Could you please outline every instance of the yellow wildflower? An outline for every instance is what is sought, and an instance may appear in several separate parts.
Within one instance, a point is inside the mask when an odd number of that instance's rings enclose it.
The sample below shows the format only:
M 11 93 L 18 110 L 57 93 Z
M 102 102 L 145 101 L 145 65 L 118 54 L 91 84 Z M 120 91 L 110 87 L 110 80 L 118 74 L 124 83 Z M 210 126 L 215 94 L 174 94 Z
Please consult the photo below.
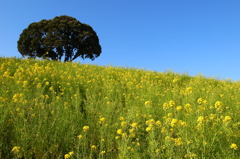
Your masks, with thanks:
M 167 131 L 165 127 L 163 127 L 162 126 L 161 133 L 166 133 Z
M 84 126 L 83 129 L 84 133 L 85 132 L 89 130 L 89 126 Z
M 128 132 L 132 133 L 136 130 L 133 128 L 132 128 L 128 130 L 130 131 Z
M 196 158 L 198 156 L 194 153 L 189 153 L 185 155 L 184 158 Z
M 229 116 L 225 116 L 224 120 L 223 118 L 223 123 L 229 124 L 228 123 L 233 119 Z
M 204 118 L 203 116 L 199 116 L 197 121 L 199 122 L 203 122 Z
M 151 125 L 155 124 L 155 120 L 154 119 L 150 119 L 146 121 L 146 125 Z
M 17 153 L 20 151 L 20 147 L 16 146 L 15 145 L 12 149 L 12 152 Z
M 169 104 L 171 107 L 176 105 L 175 102 L 176 101 L 171 100 L 170 99 Z
M 198 104 L 203 104 L 204 99 L 202 98 L 200 98 L 197 100 Z
M 156 153 L 160 152 L 160 149 L 156 149 L 155 151 Z
M 188 109 L 192 107 L 190 104 L 187 104 L 183 107 L 186 109 Z
M 152 131 L 153 128 L 150 126 L 146 128 L 147 133 L 148 132 Z
M 135 133 L 131 133 L 130 135 L 133 139 L 134 137 L 135 139 L 136 135 Z
M 126 126 L 127 123 L 124 121 L 122 121 L 121 124 L 122 127 Z
M 91 146 L 92 149 L 96 149 L 97 147 L 94 145 Z
M 123 138 L 127 136 L 127 133 L 122 133 L 122 136 Z
M 161 121 L 157 120 L 159 121 L 156 121 L 156 124 L 157 126 L 161 126 L 162 125 Z
M 120 117 L 119 120 L 123 121 L 124 119 L 124 117 Z
M 151 105 L 151 101 L 146 101 L 145 104 L 145 106 L 150 106 Z
M 176 126 L 178 122 L 178 119 L 173 118 L 171 121 L 171 125 L 170 123 L 171 127 L 172 127 Z
M 75 153 L 73 151 L 69 152 L 69 153 L 64 155 L 64 159 L 68 159 Z
M 106 151 L 101 151 L 100 154 L 102 155 L 106 153 Z
M 230 145 L 230 149 L 231 148 L 235 150 L 239 149 L 238 148 L 237 144 L 234 143 Z
M 163 108 L 164 110 L 169 108 L 169 104 L 165 102 L 164 104 L 163 102 Z
M 215 104 L 215 108 L 218 108 L 222 106 L 224 104 L 220 101 L 217 101 Z
M 177 106 L 176 109 L 177 111 L 181 111 L 182 110 L 182 106 Z
M 65 154 L 64 157 L 64 159 L 68 159 L 72 156 L 69 154 Z
M 118 129 L 117 132 L 117 134 L 122 134 L 123 132 L 123 130 L 122 129 Z
M 187 87 L 185 91 L 186 94 L 191 94 L 192 92 L 192 87 Z
M 207 100 L 204 100 L 203 103 L 206 104 L 208 103 Z
M 180 137 L 178 138 L 173 139 L 174 143 L 175 141 L 175 146 L 179 146 L 183 144 L 182 140 Z
M 99 123 L 103 123 L 106 122 L 106 118 L 102 117 L 98 120 L 100 120 Z
M 173 114 L 172 113 L 168 113 L 167 116 L 169 118 L 173 117 Z
M 81 135 L 76 136 L 80 139 L 82 139 L 84 137 Z
M 178 123 L 180 126 L 187 126 L 187 123 L 181 120 L 179 120 Z
M 225 116 L 225 118 L 223 120 L 224 123 L 227 122 L 231 121 L 231 117 L 229 116 Z
M 137 128 L 138 126 L 138 124 L 136 123 L 132 123 L 131 126 L 133 128 Z

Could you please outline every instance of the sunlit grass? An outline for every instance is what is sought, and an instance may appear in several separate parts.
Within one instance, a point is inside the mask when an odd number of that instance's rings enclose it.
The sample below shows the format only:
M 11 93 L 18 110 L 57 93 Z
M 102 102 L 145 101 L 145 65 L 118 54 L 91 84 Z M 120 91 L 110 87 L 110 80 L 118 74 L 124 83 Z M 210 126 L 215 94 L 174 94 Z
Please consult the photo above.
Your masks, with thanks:
M 172 73 L 163 73 L 126 68 L 104 67 L 74 63 L 68 63 L 34 60 L 25 60 L 13 58 L 0 58 L 0 149 L 0 158 L 121 158 L 238 158 L 240 142 L 240 118 L 239 114 L 240 98 L 240 83 L 206 78 L 200 76 L 194 77 Z

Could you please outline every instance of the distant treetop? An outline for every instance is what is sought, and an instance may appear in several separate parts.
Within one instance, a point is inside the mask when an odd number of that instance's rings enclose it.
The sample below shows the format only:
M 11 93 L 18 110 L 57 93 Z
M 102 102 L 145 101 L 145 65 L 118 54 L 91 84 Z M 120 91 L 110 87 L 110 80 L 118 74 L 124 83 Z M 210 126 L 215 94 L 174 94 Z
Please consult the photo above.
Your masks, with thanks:
M 48 20 L 42 20 L 38 22 L 31 23 L 27 28 L 23 30 L 18 41 L 18 50 L 22 56 L 27 56 L 33 58 L 39 57 L 42 58 L 48 58 L 48 59 L 61 61 L 62 59 L 66 62 L 67 61 L 72 61 L 80 56 L 82 59 L 89 58 L 93 60 L 101 54 L 101 48 L 98 37 L 96 33 L 92 28 L 92 27 L 86 24 L 80 22 L 76 19 L 72 17 L 63 15 L 65 16 L 58 16 L 52 19 Z

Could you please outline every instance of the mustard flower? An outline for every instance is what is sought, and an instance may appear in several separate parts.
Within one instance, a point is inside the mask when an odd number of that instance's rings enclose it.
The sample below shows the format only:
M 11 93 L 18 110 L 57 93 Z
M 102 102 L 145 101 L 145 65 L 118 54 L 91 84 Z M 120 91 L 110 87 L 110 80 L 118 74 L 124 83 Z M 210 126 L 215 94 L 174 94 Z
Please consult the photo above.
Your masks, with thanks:
M 152 131 L 153 128 L 150 126 L 148 126 L 145 130 L 148 132 Z
M 75 153 L 73 151 L 69 152 L 69 153 L 64 155 L 64 159 L 68 159 Z
M 100 154 L 102 155 L 106 153 L 106 151 L 101 151 Z
M 215 108 L 220 107 L 224 104 L 220 101 L 217 101 L 215 104 Z
M 227 122 L 231 121 L 231 117 L 229 116 L 225 116 L 225 118 L 223 120 L 224 123 Z
M 15 146 L 12 148 L 12 152 L 17 153 L 20 151 L 20 147 L 19 146 Z
M 151 125 L 155 124 L 155 120 L 154 119 L 150 119 L 146 121 L 146 125 Z
M 39 82 L 36 87 L 39 88 L 43 87 L 42 86 L 41 82 L 40 84 Z
M 192 107 L 190 104 L 187 104 L 183 107 L 186 109 L 188 109 Z
M 84 137 L 81 135 L 76 136 L 80 139 L 82 139 Z
M 136 134 L 135 133 L 131 133 L 130 136 L 131 138 L 135 138 L 136 136 Z
M 122 127 L 126 126 L 127 123 L 124 121 L 122 121 L 121 124 Z
M 171 121 L 171 125 L 170 123 L 171 127 L 172 127 L 176 126 L 178 123 L 178 119 L 173 118 Z
M 235 150 L 239 149 L 238 148 L 237 144 L 233 143 L 230 145 L 230 149 L 231 148 Z
M 133 128 L 137 128 L 138 126 L 138 124 L 136 123 L 132 123 L 131 126 Z
M 157 120 L 159 121 L 156 121 L 156 124 L 157 126 L 161 126 L 162 125 L 161 121 Z
M 197 100 L 198 104 L 203 104 L 204 99 L 202 98 L 200 98 Z
M 122 134 L 123 132 L 123 130 L 122 129 L 118 129 L 117 132 L 117 134 Z
M 199 116 L 197 121 L 199 122 L 203 122 L 204 118 L 203 116 Z
M 133 128 L 132 128 L 128 130 L 130 131 L 128 132 L 132 133 L 136 130 Z
M 175 101 L 171 100 L 170 99 L 169 104 L 171 107 L 176 105 Z
M 176 109 L 177 111 L 181 111 L 182 110 L 182 106 L 177 106 Z
M 169 118 L 173 117 L 173 114 L 172 113 L 168 113 L 167 116 Z
M 89 130 L 89 126 L 83 126 L 83 131 L 85 132 Z
M 166 133 L 167 131 L 168 130 L 164 127 L 162 127 L 161 132 L 162 133 Z
M 163 102 L 163 108 L 164 110 L 169 108 L 169 104 L 165 102 L 164 104 Z
M 127 135 L 127 133 L 122 133 L 122 137 L 126 137 Z
M 160 149 L 156 149 L 155 152 L 158 153 L 160 152 Z
M 175 142 L 175 146 L 179 146 L 183 144 L 183 142 L 181 138 L 180 137 L 178 138 L 174 138 L 173 141 Z
M 71 156 L 69 154 L 65 154 L 64 157 L 64 159 L 69 159 Z
M 186 94 L 191 94 L 192 92 L 192 87 L 187 87 L 185 91 Z
M 196 158 L 198 156 L 194 153 L 189 153 L 185 155 L 184 158 Z
M 124 117 L 120 117 L 119 120 L 123 121 L 124 119 Z
M 99 123 L 103 123 L 106 122 L 106 118 L 102 117 L 99 119 Z
M 91 146 L 92 149 L 96 149 L 97 147 L 94 145 Z
M 151 101 L 146 101 L 145 104 L 145 106 L 151 106 Z

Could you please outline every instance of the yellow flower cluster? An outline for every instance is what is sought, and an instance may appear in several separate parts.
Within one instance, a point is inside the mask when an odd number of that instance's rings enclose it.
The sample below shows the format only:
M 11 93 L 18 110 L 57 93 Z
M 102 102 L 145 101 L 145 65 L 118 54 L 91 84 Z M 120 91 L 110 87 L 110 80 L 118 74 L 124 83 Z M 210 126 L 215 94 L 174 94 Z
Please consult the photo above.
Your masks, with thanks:
M 33 144 L 29 151 L 29 155 L 44 158 L 47 149 L 55 157 L 62 152 L 65 159 L 77 157 L 88 158 L 105 157 L 130 158 L 196 158 L 201 157 L 208 158 L 214 155 L 210 152 L 219 152 L 218 158 L 226 158 L 225 154 L 232 154 L 233 158 L 237 156 L 240 121 L 238 113 L 240 106 L 239 97 L 240 84 L 237 82 L 223 81 L 212 79 L 207 79 L 201 76 L 193 77 L 171 73 L 163 73 L 127 68 L 104 67 L 71 63 L 54 62 L 41 60 L 30 60 L 8 59 L 4 60 L 0 58 L 0 83 L 1 87 L 0 94 L 0 108 L 4 118 L 3 123 L 4 129 L 13 128 L 16 133 L 27 140 L 21 139 L 21 148 L 17 146 L 12 148 L 12 154 L 24 158 L 28 157 L 19 155 L 26 154 L 24 147 L 37 138 L 42 142 L 46 142 L 45 147 L 35 146 L 38 144 Z M 56 144 L 63 145 L 57 141 L 64 141 L 66 145 L 55 148 Z M 19 136 L 13 136 L 13 140 L 19 138 Z M 1 151 L 10 151 L 5 148 Z M 61 136 L 61 132 L 67 133 Z M 79 127 L 82 123 L 87 124 Z M 45 132 L 49 134 L 40 134 Z M 55 140 L 56 136 L 60 138 Z M 39 152 L 35 152 L 36 148 Z
M 15 146 L 12 148 L 12 152 L 17 153 L 20 151 L 20 147 L 19 146 Z
M 64 155 L 64 159 L 68 159 L 75 153 L 72 151 Z

